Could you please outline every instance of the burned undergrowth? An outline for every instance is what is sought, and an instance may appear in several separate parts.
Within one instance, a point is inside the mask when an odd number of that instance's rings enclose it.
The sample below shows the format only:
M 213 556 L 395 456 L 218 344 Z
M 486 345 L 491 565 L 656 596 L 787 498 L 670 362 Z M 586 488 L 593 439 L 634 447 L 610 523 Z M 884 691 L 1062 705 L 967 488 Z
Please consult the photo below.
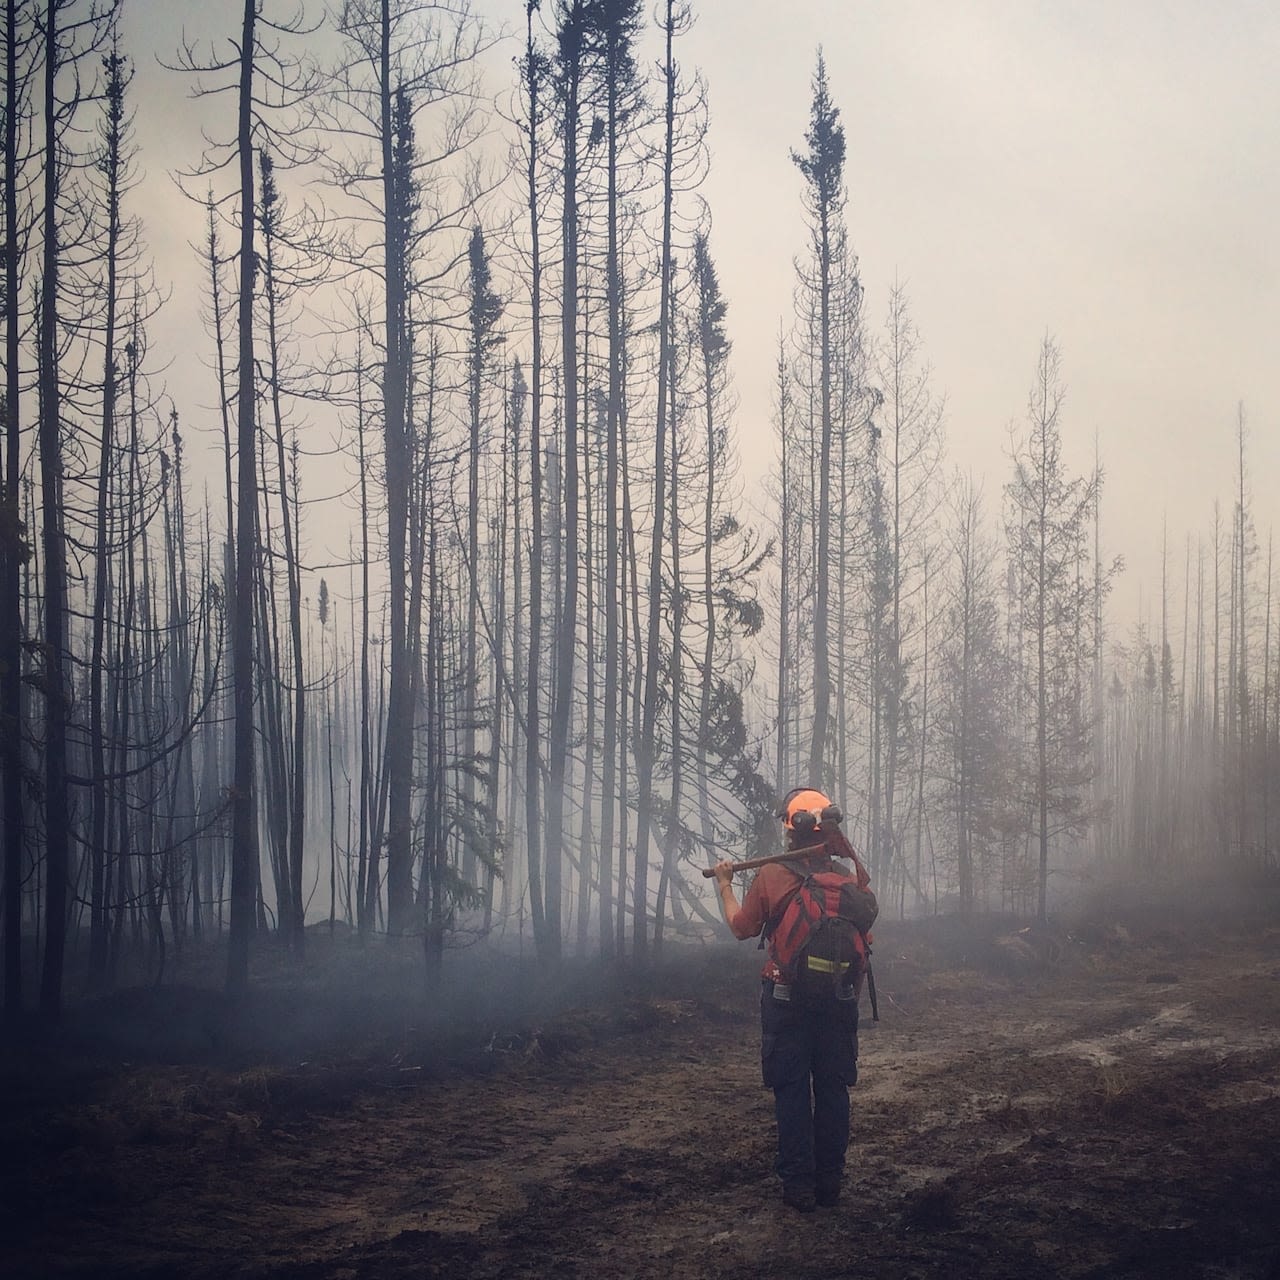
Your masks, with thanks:
M 853 1094 L 855 1138 L 843 1205 L 812 1223 L 781 1209 L 771 1172 L 772 1101 L 758 1079 L 757 952 L 747 947 L 672 948 L 644 977 L 569 965 L 553 983 L 519 974 L 519 959 L 469 952 L 470 1000 L 396 1004 L 392 974 L 378 998 L 367 969 L 353 985 L 369 996 L 344 1025 L 354 1000 L 316 980 L 326 957 L 313 953 L 308 983 L 293 986 L 286 956 L 262 979 L 258 1017 L 275 1010 L 277 1023 L 231 1043 L 128 1056 L 150 1042 L 124 1026 L 105 1039 L 85 1035 L 8 1052 L 0 1141 L 21 1156 L 4 1171 L 0 1215 L 16 1273 L 286 1277 L 843 1275 L 1269 1276 L 1280 1257 L 1270 1206 L 1280 1186 L 1280 928 L 1121 917 L 1038 929 L 1012 920 L 889 922 L 877 929 L 875 956 L 882 1022 L 872 1025 L 863 1002 L 861 1081 Z

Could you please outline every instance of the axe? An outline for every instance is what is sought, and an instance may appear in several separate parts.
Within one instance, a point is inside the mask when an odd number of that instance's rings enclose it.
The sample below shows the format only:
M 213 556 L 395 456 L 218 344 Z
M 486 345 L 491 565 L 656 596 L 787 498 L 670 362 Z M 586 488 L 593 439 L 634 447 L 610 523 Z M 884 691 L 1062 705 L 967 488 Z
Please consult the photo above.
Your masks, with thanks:
M 779 853 L 733 863 L 732 867 L 734 874 L 771 864 L 798 860 L 836 858 L 852 861 L 856 870 L 859 886 L 865 888 L 870 884 L 870 877 L 859 856 L 843 832 L 836 828 L 826 832 L 823 840 L 819 843 Z M 702 869 L 703 878 L 712 878 L 715 873 L 714 868 Z
M 734 874 L 758 868 L 766 865 L 805 859 L 827 859 L 833 855 L 825 843 L 807 848 L 740 861 L 732 864 Z M 701 871 L 704 878 L 712 878 L 715 873 L 714 868 L 706 868 Z

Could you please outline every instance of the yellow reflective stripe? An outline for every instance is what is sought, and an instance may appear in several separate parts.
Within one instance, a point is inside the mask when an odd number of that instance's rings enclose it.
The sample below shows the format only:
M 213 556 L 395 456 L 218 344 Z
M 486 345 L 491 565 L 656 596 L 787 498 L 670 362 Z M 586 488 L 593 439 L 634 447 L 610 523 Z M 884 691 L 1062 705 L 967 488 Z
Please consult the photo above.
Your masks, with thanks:
M 811 970 L 827 973 L 843 972 L 849 968 L 849 962 L 836 962 L 809 955 L 806 959 L 807 967 Z

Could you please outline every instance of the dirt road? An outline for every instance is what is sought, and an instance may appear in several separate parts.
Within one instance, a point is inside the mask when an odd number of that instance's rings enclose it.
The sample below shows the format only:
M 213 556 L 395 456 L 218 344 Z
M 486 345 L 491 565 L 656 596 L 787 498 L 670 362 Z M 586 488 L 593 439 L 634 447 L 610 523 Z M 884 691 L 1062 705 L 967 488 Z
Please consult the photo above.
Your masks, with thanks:
M 8 1275 L 308 1277 L 783 1277 L 1280 1277 L 1280 931 L 1201 942 L 1174 931 L 1137 936 L 1116 926 L 1087 939 L 985 941 L 966 953 L 940 947 L 924 932 L 883 929 L 877 953 L 883 1021 L 873 1029 L 865 1007 L 851 1159 L 842 1205 L 804 1218 L 781 1206 L 772 1173 L 772 1102 L 759 1079 L 753 956 L 726 947 L 702 956 L 685 984 L 554 1017 L 535 1032 L 494 1032 L 467 1060 L 442 1073 L 408 1046 L 390 1055 L 236 1071 L 189 1066 L 101 1069 L 26 1099 L 0 1136 L 23 1157 L 3 1186 Z

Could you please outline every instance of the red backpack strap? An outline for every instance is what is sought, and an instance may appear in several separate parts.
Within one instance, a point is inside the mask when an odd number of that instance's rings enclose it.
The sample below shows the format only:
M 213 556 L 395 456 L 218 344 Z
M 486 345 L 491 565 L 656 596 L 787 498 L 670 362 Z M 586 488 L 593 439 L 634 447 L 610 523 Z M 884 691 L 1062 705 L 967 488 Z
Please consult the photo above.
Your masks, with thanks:
M 780 915 L 770 940 L 770 954 L 773 961 L 783 973 L 785 980 L 790 981 L 797 956 L 807 942 L 824 911 L 823 892 L 820 886 L 814 886 L 811 879 L 805 879 L 789 897 L 785 909 Z
M 812 868 L 800 859 L 784 861 L 777 863 L 796 877 L 796 881 L 781 898 L 771 916 L 766 919 L 761 936 L 760 949 L 771 938 L 792 901 L 810 875 Z

